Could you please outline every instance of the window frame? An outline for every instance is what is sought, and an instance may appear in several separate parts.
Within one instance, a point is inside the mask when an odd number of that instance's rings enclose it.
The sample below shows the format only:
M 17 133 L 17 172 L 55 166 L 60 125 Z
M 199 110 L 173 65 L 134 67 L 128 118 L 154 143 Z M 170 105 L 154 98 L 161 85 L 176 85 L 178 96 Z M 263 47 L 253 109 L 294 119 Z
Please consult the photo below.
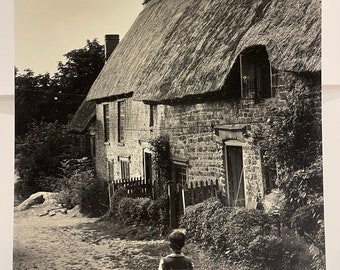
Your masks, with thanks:
M 118 112 L 118 123 L 117 127 L 118 131 L 118 143 L 122 143 L 125 141 L 126 135 L 126 100 L 121 100 L 117 102 Z M 122 106 L 123 105 L 125 106 Z
M 265 48 L 259 47 L 255 47 L 253 48 L 249 48 L 243 51 L 238 57 L 239 61 L 240 83 L 241 99 L 249 99 L 251 100 L 256 99 L 260 99 L 271 98 L 275 96 L 275 91 L 273 91 L 272 76 L 272 67 L 269 61 L 267 52 L 266 52 Z M 244 87 L 249 84 L 253 87 Z
M 157 105 L 150 104 L 149 107 L 149 127 L 151 128 L 155 126 L 156 124 L 156 118 L 155 118 L 157 114 Z
M 128 157 L 119 157 L 120 167 L 121 179 L 124 180 L 129 180 L 130 178 L 130 158 Z
M 103 105 L 103 126 L 104 138 L 104 142 L 106 142 L 106 143 L 110 141 L 110 108 L 108 103 L 104 104 Z

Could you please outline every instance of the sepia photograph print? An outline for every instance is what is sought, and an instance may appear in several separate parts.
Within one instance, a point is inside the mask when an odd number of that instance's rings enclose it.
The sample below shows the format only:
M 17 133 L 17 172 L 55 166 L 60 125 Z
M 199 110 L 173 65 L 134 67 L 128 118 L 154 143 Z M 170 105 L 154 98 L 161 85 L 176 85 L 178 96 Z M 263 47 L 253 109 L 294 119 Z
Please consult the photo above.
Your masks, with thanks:
M 308 270 L 326 270 L 321 105 L 321 0 L 137 0 L 133 1 L 113 0 L 94 1 L 90 0 L 57 1 L 41 0 L 14 0 L 15 66 L 15 162 L 13 252 L 13 270 L 38 269 L 143 269 Z

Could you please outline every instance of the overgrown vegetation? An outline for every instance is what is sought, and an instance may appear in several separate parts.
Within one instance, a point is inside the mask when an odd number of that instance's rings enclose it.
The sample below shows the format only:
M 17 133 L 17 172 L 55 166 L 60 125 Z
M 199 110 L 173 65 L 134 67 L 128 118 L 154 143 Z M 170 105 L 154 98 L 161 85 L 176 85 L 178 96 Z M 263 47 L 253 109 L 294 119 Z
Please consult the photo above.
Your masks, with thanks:
M 157 173 L 158 178 L 162 185 L 164 195 L 165 194 L 167 194 L 167 186 L 171 179 L 171 170 L 170 151 L 169 138 L 166 136 L 159 136 L 150 141 L 151 149 L 153 153 L 152 158 L 154 168 Z
M 129 198 L 125 188 L 122 188 L 115 191 L 111 198 L 111 208 L 108 216 L 118 222 L 122 224 L 129 225 L 148 225 L 153 226 L 159 229 L 162 233 L 166 232 L 168 225 L 168 200 L 167 196 L 162 196 L 154 200 L 147 198 Z
M 54 191 L 58 189 L 59 181 L 63 175 L 61 168 L 61 162 L 68 159 L 80 158 L 84 156 L 84 138 L 79 136 L 68 133 L 65 126 L 57 121 L 52 123 L 40 122 L 41 123 L 34 122 L 29 125 L 28 132 L 23 136 L 16 138 L 16 170 L 20 179 L 16 186 L 17 195 L 22 198 L 26 198 L 31 194 L 38 191 Z
M 255 137 L 260 138 L 257 143 L 264 151 L 264 160 L 268 167 L 276 167 L 278 175 L 276 182 L 277 186 L 283 191 L 287 200 L 284 211 L 282 215 L 285 225 L 296 230 L 302 236 L 311 244 L 311 251 L 317 247 L 317 252 L 313 251 L 315 259 L 313 269 L 324 269 L 324 232 L 323 199 L 322 156 L 321 118 L 320 97 L 321 93 L 319 88 L 320 82 L 319 74 L 313 74 L 308 76 L 304 74 L 300 74 L 290 84 L 287 99 L 288 106 L 278 106 L 274 104 L 268 108 L 267 115 L 272 115 L 267 121 L 266 125 L 261 125 L 255 134 Z
M 25 199 L 30 195 L 39 191 L 56 192 L 60 192 L 59 202 L 63 204 L 70 209 L 79 204 L 81 213 L 89 215 L 99 215 L 104 213 L 108 209 L 108 205 L 106 191 L 102 182 L 95 177 L 94 169 L 90 160 L 83 158 L 85 149 L 84 137 L 67 132 L 66 126 L 57 122 L 51 123 L 42 122 L 38 123 L 35 122 L 30 125 L 28 131 L 25 135 L 18 138 L 16 142 L 16 169 L 20 180 L 16 183 L 15 188 L 16 196 L 21 200 Z
M 95 176 L 94 169 L 90 166 L 80 170 L 74 170 L 72 174 L 68 177 L 64 177 L 60 182 L 59 187 L 59 196 L 58 201 L 67 208 L 70 209 L 78 205 L 80 208 L 80 212 L 86 215 L 91 216 L 98 216 L 102 215 L 107 211 L 108 207 L 108 198 L 107 191 L 105 187 L 103 182 L 99 180 Z
M 311 259 L 307 254 L 308 252 L 307 247 L 302 240 L 295 236 L 291 236 L 285 232 L 281 238 L 277 232 L 277 228 L 272 218 L 263 212 L 255 209 L 236 208 L 226 207 L 220 203 L 211 199 L 196 205 L 188 207 L 185 214 L 181 218 L 180 226 L 186 229 L 188 238 L 206 250 L 210 255 L 213 260 L 220 259 L 226 264 L 233 264 L 238 269 L 310 269 Z
M 27 69 L 22 73 L 15 69 L 15 105 L 16 169 L 21 179 L 16 186 L 19 197 L 24 198 L 37 191 L 53 191 L 58 187 L 58 182 L 63 175 L 60 171 L 61 160 L 80 158 L 84 156 L 84 137 L 68 134 L 65 126 L 80 105 L 104 64 L 104 46 L 94 39 L 93 41 L 88 40 L 83 48 L 73 50 L 65 54 L 66 59 L 65 63 L 58 62 L 58 71 L 52 77 L 49 73 L 36 75 L 32 70 Z

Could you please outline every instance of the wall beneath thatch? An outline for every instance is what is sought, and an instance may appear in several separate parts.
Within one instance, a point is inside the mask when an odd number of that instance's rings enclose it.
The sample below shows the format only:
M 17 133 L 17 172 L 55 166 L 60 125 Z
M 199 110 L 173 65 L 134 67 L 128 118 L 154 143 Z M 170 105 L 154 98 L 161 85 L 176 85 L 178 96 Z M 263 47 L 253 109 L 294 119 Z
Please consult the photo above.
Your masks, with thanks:
M 149 113 L 150 107 L 145 103 L 127 98 L 129 99 L 119 99 L 126 101 L 126 114 L 125 139 L 123 143 L 118 142 L 118 100 L 107 102 L 97 104 L 97 119 L 98 131 L 96 141 L 97 147 L 96 166 L 97 172 L 101 178 L 108 180 L 109 179 L 109 175 L 108 161 L 113 163 L 113 177 L 116 179 L 121 179 L 121 173 L 120 158 L 128 159 L 130 167 L 130 177 L 143 177 L 144 175 L 143 151 L 149 149 L 149 140 L 158 135 L 157 118 L 153 127 L 148 126 L 150 117 Z M 109 104 L 110 126 L 110 139 L 108 142 L 104 142 L 103 111 L 103 104 Z M 161 111 L 157 110 L 159 114 L 162 115 Z
M 272 106 L 283 107 L 287 106 L 287 101 L 293 97 L 292 91 L 300 91 L 293 86 L 306 87 L 311 93 L 310 98 L 314 100 L 314 107 L 310 108 L 318 120 L 321 113 L 321 88 L 319 84 L 319 74 L 315 74 L 311 76 L 312 79 L 307 80 L 303 77 L 296 74 L 286 73 L 286 85 L 281 87 L 276 97 L 257 101 L 253 100 L 229 100 L 221 98 L 221 101 L 211 101 L 207 100 L 203 103 L 194 103 L 190 104 L 186 103 L 174 106 L 166 105 L 163 120 L 161 134 L 166 134 L 170 137 L 171 154 L 174 159 L 184 160 L 188 160 L 189 164 L 187 172 L 189 182 L 198 182 L 208 180 L 214 180 L 218 179 L 225 188 L 227 184 L 224 145 L 224 141 L 230 139 L 235 139 L 237 133 L 225 133 L 228 135 L 219 135 L 218 132 L 219 127 L 228 127 L 232 130 L 233 126 L 246 127 L 246 132 L 241 137 L 242 141 L 243 161 L 246 202 L 247 207 L 253 208 L 256 204 L 256 199 L 258 195 L 264 198 L 265 183 L 265 179 L 261 157 L 261 149 L 254 144 L 252 135 L 259 127 L 263 127 L 272 116 L 266 108 Z
M 215 95 L 211 100 L 206 96 L 204 101 L 190 100 L 173 105 L 157 105 L 157 123 L 153 128 L 149 128 L 149 105 L 131 98 L 126 99 L 127 106 L 126 138 L 123 145 L 118 143 L 117 130 L 117 100 L 105 103 L 110 105 L 110 128 L 112 132 L 109 142 L 104 143 L 103 122 L 103 103 L 97 104 L 97 151 L 96 166 L 98 175 L 101 179 L 108 180 L 109 176 L 107 161 L 113 161 L 114 179 L 121 178 L 119 157 L 129 157 L 130 163 L 130 177 L 140 177 L 144 175 L 143 160 L 143 151 L 149 148 L 149 140 L 160 135 L 167 135 L 170 140 L 171 159 L 180 160 L 187 160 L 189 164 L 187 171 L 188 181 L 194 183 L 203 180 L 219 180 L 223 189 L 227 185 L 224 151 L 224 142 L 228 137 L 218 134 L 219 127 L 234 126 L 246 127 L 246 133 L 242 137 L 243 160 L 247 207 L 255 207 L 256 199 L 259 194 L 263 197 L 265 186 L 260 149 L 254 145 L 252 134 L 259 126 L 264 125 L 271 116 L 266 109 L 273 104 L 278 107 L 284 107 L 292 97 L 292 91 L 297 91 L 301 88 L 307 88 L 313 95 L 314 107 L 309 108 L 319 120 L 321 115 L 321 90 L 319 82 L 320 73 L 310 74 L 307 80 L 303 74 L 286 73 L 286 84 L 279 89 L 275 98 L 259 100 L 231 100 L 226 97 L 221 97 L 217 102 Z

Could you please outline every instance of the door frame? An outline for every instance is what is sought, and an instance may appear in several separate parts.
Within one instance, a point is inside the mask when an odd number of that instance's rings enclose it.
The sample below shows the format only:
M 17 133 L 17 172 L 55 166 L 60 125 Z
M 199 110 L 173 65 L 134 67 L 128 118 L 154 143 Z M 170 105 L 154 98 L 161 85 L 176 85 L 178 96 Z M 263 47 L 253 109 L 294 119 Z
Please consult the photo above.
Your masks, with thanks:
M 185 186 L 183 185 L 184 183 L 180 183 L 176 177 L 177 173 L 176 167 L 184 167 L 185 171 L 186 183 L 184 184 L 188 184 L 188 160 L 186 160 L 172 159 L 172 177 L 171 182 L 169 186 L 170 210 L 170 227 L 173 228 L 177 228 L 179 224 L 179 218 L 185 211 L 185 199 L 184 190 Z
M 242 176 L 243 180 L 244 200 L 245 198 L 244 207 L 247 207 L 247 196 L 246 189 L 245 172 L 244 167 L 245 169 L 244 162 L 244 157 L 243 159 L 244 153 L 244 144 L 237 140 L 232 139 L 228 140 L 224 140 L 223 143 L 224 166 L 225 168 L 226 188 L 227 201 L 229 206 L 233 206 L 233 202 L 231 202 L 229 184 L 229 182 L 228 169 L 229 171 L 228 164 L 227 146 L 236 147 L 240 147 L 242 152 L 242 157 L 241 155 L 242 163 L 242 171 L 243 175 Z
M 152 167 L 152 151 L 147 148 L 144 148 L 142 152 L 143 168 L 143 175 L 145 180 L 147 180 L 146 177 L 147 173 L 146 172 L 146 154 L 149 154 L 151 157 L 151 180 L 152 182 L 155 178 L 155 173 L 153 168 Z

